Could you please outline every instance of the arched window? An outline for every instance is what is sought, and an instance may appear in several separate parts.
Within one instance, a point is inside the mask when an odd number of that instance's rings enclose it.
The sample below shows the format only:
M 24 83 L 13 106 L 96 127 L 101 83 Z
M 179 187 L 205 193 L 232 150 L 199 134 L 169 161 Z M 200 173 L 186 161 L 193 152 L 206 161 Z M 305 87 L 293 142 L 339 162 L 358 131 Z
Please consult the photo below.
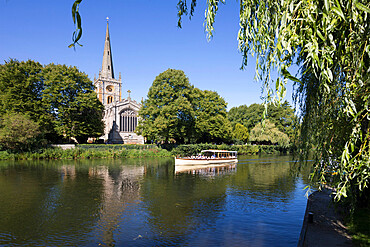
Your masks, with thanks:
M 107 99 L 107 103 L 109 104 L 113 102 L 113 97 L 112 96 L 108 96 Z
M 135 111 L 128 109 L 121 112 L 120 117 L 120 131 L 125 132 L 134 132 L 137 126 L 138 121 L 137 119 L 137 115 Z
M 108 70 L 110 70 L 110 66 L 108 64 Z

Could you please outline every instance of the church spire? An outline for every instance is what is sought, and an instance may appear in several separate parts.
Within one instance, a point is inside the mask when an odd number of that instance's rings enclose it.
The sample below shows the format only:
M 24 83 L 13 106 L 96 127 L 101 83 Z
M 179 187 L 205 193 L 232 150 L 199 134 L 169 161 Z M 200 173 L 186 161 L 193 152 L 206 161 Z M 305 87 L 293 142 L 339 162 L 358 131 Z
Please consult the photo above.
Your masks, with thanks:
M 110 41 L 109 30 L 109 19 L 107 16 L 107 23 L 106 34 L 104 50 L 102 66 L 101 75 L 104 78 L 114 78 L 114 74 L 112 57 Z

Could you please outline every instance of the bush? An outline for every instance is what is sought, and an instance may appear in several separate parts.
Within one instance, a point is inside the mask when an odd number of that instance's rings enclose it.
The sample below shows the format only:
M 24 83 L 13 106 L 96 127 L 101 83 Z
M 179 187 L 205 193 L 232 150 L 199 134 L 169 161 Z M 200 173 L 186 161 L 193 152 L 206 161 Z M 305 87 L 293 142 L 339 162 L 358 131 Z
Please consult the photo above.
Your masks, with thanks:
M 219 145 L 211 144 L 190 144 L 186 145 L 180 145 L 172 149 L 171 151 L 174 156 L 180 156 L 182 157 L 195 155 L 199 154 L 203 150 L 211 149 L 222 150 L 237 151 L 239 155 L 245 155 L 268 154 L 276 154 L 289 153 L 291 148 L 292 147 L 284 147 L 276 145 L 231 145 L 223 144 Z

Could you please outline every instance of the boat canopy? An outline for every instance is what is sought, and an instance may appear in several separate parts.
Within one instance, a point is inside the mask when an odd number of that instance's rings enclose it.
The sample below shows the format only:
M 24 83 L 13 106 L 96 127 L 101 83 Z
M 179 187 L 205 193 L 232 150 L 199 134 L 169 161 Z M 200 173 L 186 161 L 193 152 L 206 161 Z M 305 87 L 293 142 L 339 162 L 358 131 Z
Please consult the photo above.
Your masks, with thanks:
M 237 151 L 219 150 L 202 150 L 201 153 L 201 155 L 208 156 L 214 156 L 218 158 L 219 157 L 226 157 L 224 158 L 235 157 L 236 159 L 237 155 Z

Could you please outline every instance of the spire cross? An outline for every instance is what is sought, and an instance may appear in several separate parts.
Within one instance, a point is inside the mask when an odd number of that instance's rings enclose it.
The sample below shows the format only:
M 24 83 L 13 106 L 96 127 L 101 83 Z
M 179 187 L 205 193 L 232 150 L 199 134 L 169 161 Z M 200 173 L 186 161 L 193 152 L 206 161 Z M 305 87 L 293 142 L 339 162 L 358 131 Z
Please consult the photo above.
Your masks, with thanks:
M 109 17 L 106 17 L 107 23 L 109 21 Z

